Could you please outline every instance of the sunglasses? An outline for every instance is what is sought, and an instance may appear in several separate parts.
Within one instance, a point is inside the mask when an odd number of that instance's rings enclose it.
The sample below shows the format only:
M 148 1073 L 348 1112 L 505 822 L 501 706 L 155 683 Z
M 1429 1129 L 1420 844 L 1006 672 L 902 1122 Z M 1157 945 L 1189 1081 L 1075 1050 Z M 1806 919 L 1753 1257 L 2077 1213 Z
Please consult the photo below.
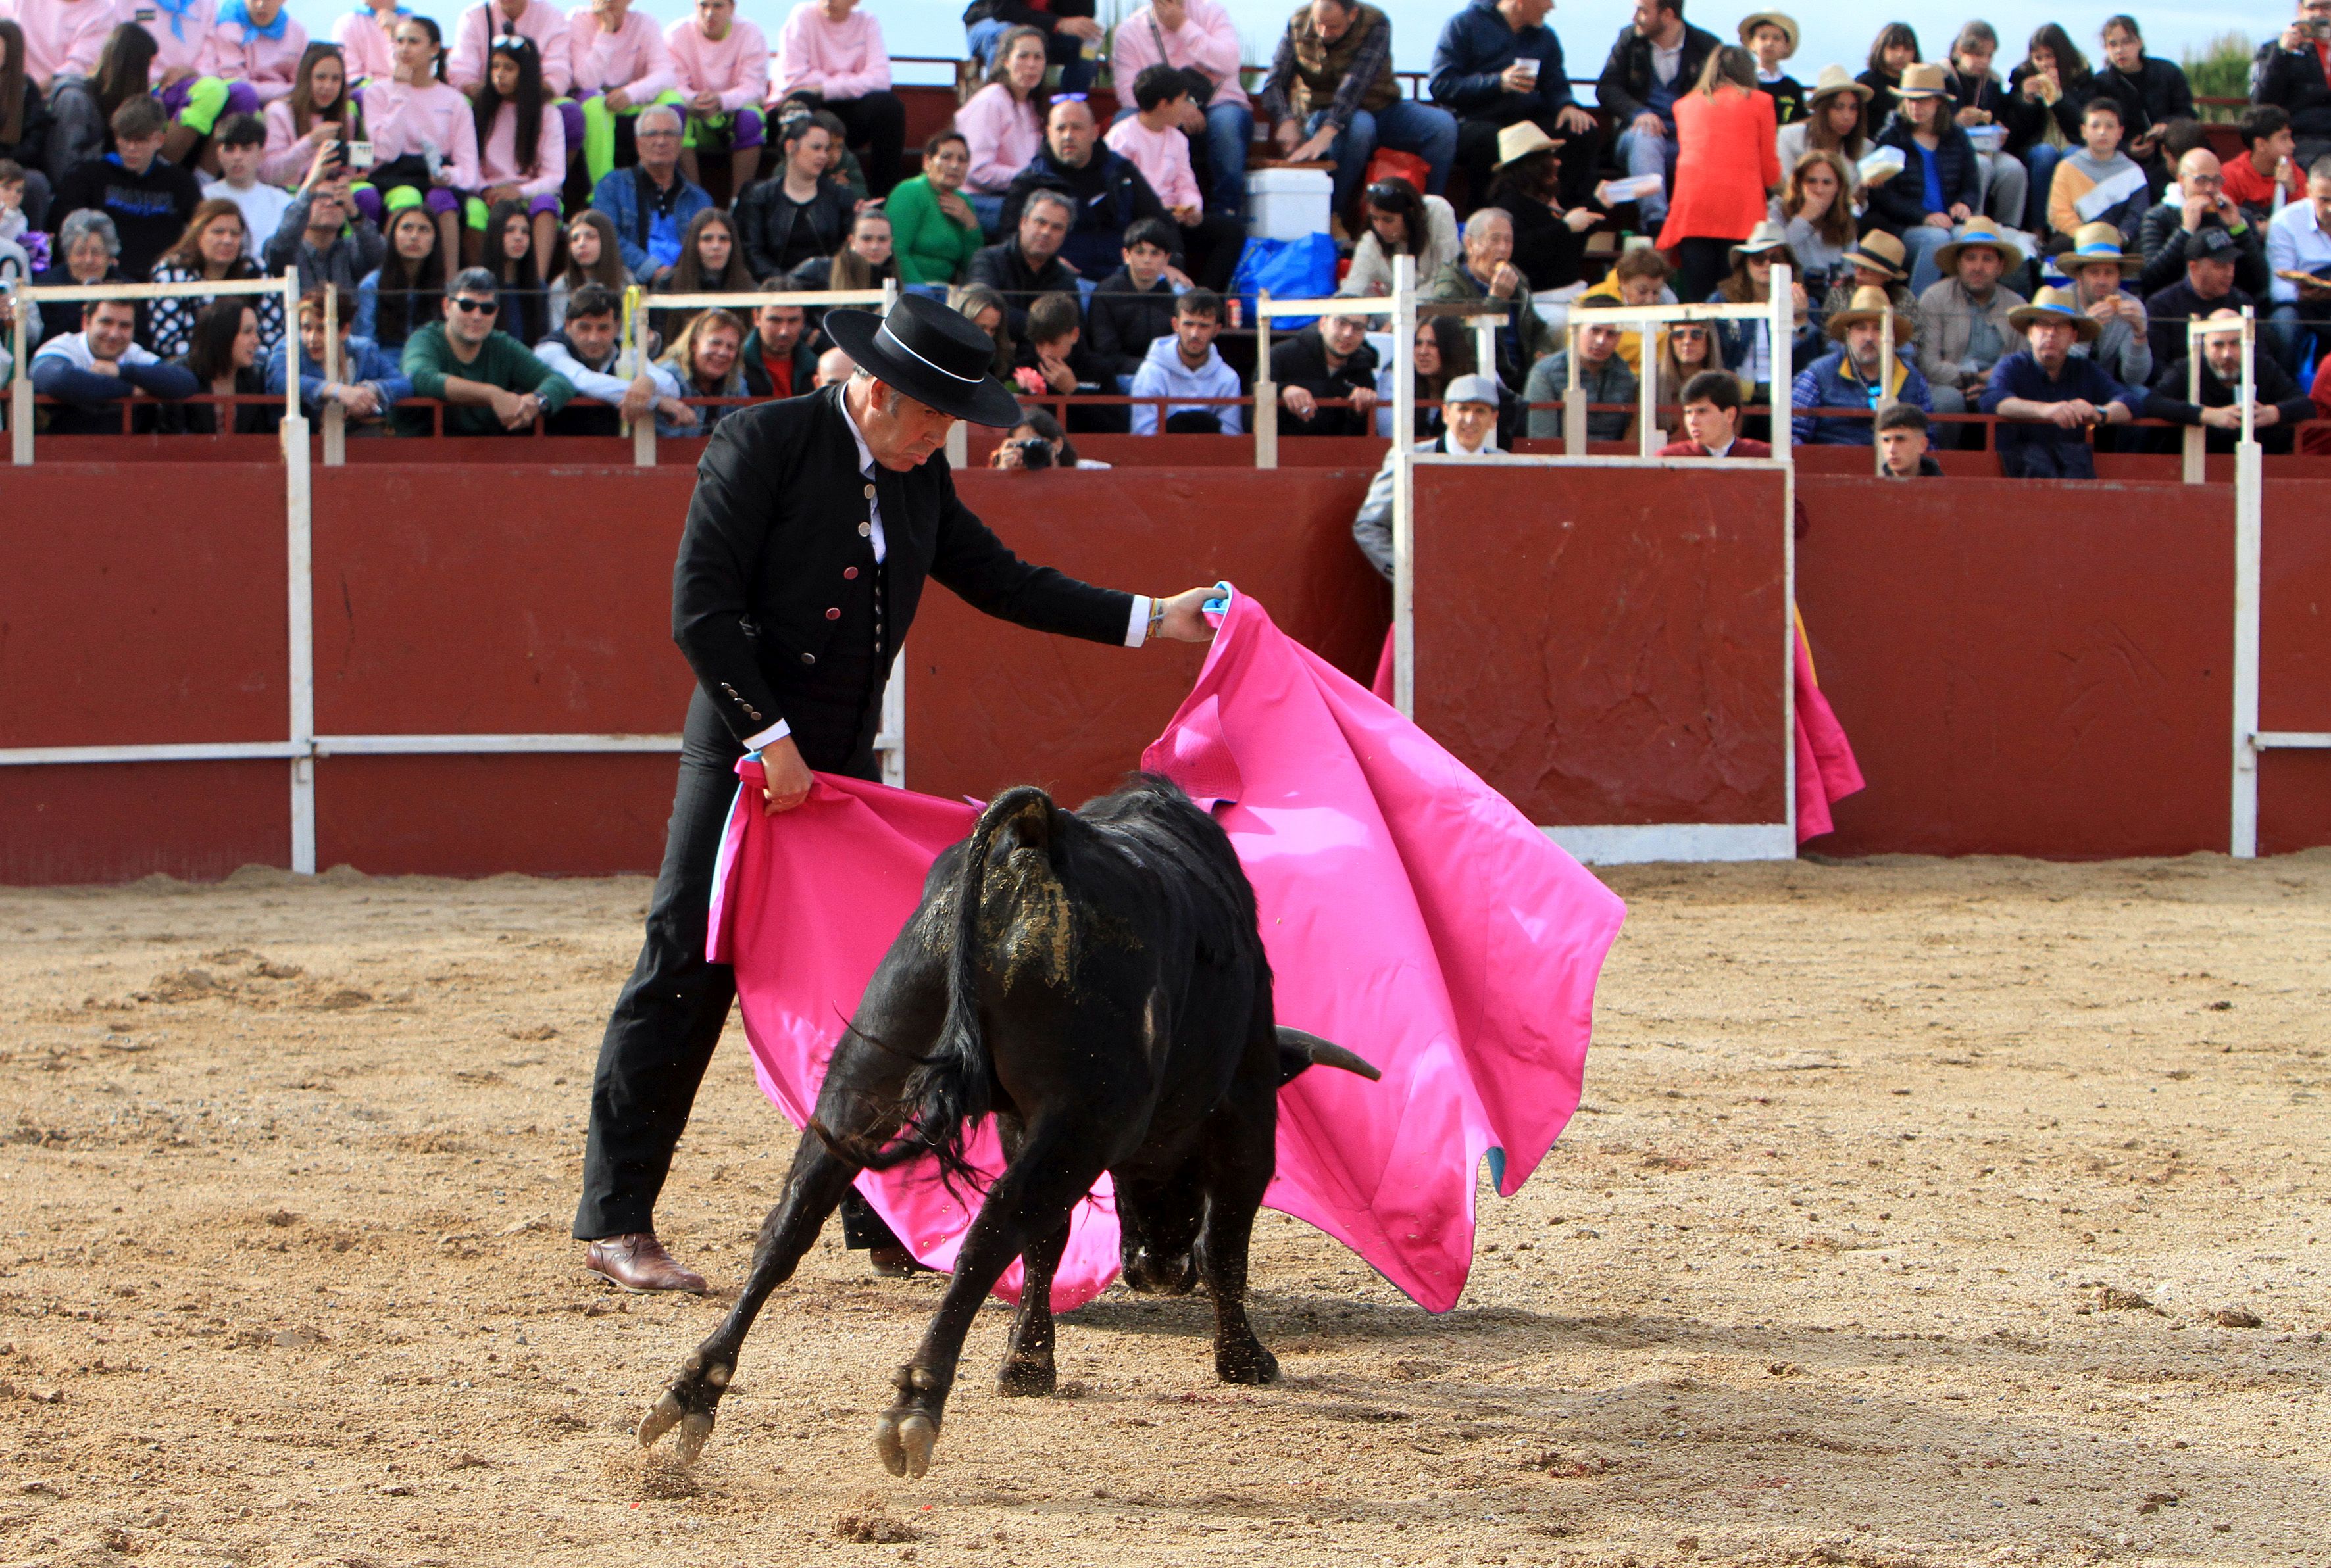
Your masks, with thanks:
M 1057 92 L 1051 95 L 1049 101 L 1054 104 L 1065 102 L 1088 102 L 1089 94 L 1082 91 Z
M 462 313 L 494 315 L 498 309 L 498 301 L 479 301 L 462 298 L 457 298 L 452 301 Z

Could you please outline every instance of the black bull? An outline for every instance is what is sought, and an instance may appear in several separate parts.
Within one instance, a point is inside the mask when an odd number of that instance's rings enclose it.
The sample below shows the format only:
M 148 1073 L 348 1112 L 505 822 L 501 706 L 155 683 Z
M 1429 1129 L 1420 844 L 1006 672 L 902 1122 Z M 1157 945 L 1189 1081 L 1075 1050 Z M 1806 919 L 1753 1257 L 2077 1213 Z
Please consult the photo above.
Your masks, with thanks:
M 898 1398 L 878 1421 L 877 1449 L 892 1474 L 920 1477 L 928 1465 L 967 1331 L 982 1301 L 1015 1255 L 1024 1259 L 1025 1287 L 998 1384 L 1004 1394 L 1048 1394 L 1055 1380 L 1050 1288 L 1069 1236 L 1069 1214 L 1105 1170 L 1113 1179 L 1127 1284 L 1145 1292 L 1185 1293 L 1202 1273 L 1216 1313 L 1215 1368 L 1225 1382 L 1261 1385 L 1277 1378 L 1277 1361 L 1254 1335 L 1243 1307 L 1252 1219 L 1274 1172 L 1278 1089 L 1314 1062 L 1377 1077 L 1357 1056 L 1310 1035 L 1278 1027 L 1252 890 L 1223 829 L 1169 782 L 1140 779 L 1071 814 L 1032 786 L 1007 791 L 986 808 L 969 838 L 937 859 L 918 909 L 890 946 L 833 1054 L 781 1199 L 762 1224 L 749 1276 L 732 1310 L 640 1424 L 643 1445 L 677 1426 L 682 1459 L 699 1454 L 750 1326 L 773 1290 L 788 1278 L 859 1171 L 934 1155 L 947 1180 L 964 1182 L 966 1129 L 993 1111 L 1006 1158 L 966 1234 L 943 1300 L 913 1357 L 895 1373 Z

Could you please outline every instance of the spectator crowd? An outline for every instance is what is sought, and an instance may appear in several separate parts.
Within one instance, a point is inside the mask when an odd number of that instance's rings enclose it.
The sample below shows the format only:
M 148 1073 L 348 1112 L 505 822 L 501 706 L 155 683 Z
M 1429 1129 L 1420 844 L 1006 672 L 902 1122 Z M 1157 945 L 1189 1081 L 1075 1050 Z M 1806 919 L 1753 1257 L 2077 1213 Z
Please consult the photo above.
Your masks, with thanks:
M 1103 27 L 1093 0 L 972 0 L 954 120 L 912 150 L 880 20 L 856 0 L 802 0 L 772 38 L 717 0 L 661 26 L 624 1 L 480 0 L 445 29 L 392 0 L 366 0 L 312 40 L 277 0 L 0 0 L 0 379 L 27 375 L 52 432 L 143 429 L 264 432 L 289 394 L 382 433 L 607 432 L 647 418 L 664 434 L 701 434 L 747 399 L 794 395 L 851 372 L 801 293 L 899 288 L 942 295 L 994 338 L 995 368 L 1032 405 L 998 463 L 1073 466 L 1078 433 L 1242 432 L 1256 379 L 1241 308 L 1274 242 L 1250 238 L 1250 173 L 1289 166 L 1322 174 L 1337 270 L 1320 290 L 1375 296 L 1408 254 L 1429 305 L 1415 338 L 1420 438 L 1466 453 L 1563 433 L 1563 394 L 1576 376 L 1594 439 L 1626 439 L 1646 382 L 1673 455 L 1756 451 L 1785 397 L 1795 441 L 1882 446 L 1889 471 L 1913 478 L 1968 431 L 1950 416 L 1994 415 L 2006 472 L 2079 478 L 2097 443 L 2136 451 L 2167 432 L 2117 429 L 2140 420 L 2199 424 L 2221 445 L 2239 424 L 2241 313 L 2262 322 L 2253 418 L 2276 447 L 2331 401 L 2331 0 L 2307 0 L 2254 56 L 2248 103 L 2213 143 L 2180 67 L 2148 52 L 2136 18 L 2114 15 L 2092 41 L 2041 23 L 2010 65 L 1989 23 L 1965 21 L 1933 58 L 1912 23 L 1887 23 L 1861 62 L 1797 63 L 1798 23 L 1762 9 L 1708 32 L 1676 0 L 1635 0 L 1590 87 L 1574 80 L 1546 0 L 1454 0 L 1417 94 L 1394 71 L 1393 23 L 1365 0 L 1307 0 L 1281 18 L 1203 0 L 1146 0 Z M 1333 314 L 1275 342 L 1267 370 L 1284 434 L 1385 434 L 1394 406 L 1380 320 Z M 1786 267 L 1786 352 L 1764 319 L 1626 329 L 1593 315 L 1625 304 L 1769 303 Z M 182 283 L 184 296 L 36 306 L 12 290 L 37 284 Z M 201 284 L 295 276 L 296 319 L 278 295 L 203 294 Z M 1242 64 L 1239 23 L 1270 27 L 1268 62 Z M 658 305 L 658 295 L 737 295 L 734 309 Z M 2185 324 L 2224 318 L 2197 352 Z

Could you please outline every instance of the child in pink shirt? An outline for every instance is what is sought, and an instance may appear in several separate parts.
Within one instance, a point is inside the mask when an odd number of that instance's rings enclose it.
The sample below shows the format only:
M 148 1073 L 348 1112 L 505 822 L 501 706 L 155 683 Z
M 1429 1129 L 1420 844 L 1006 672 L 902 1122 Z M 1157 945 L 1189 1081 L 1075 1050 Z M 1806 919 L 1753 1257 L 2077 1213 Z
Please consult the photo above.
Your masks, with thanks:
M 304 30 L 283 12 L 283 0 L 218 0 L 216 38 L 221 74 L 231 81 L 247 83 L 261 102 L 271 102 L 290 93 L 308 40 Z
M 1203 215 L 1203 200 L 1196 184 L 1182 125 L 1192 107 L 1186 83 L 1178 71 L 1169 66 L 1151 66 L 1135 79 L 1134 89 L 1137 114 L 1115 124 L 1103 138 L 1107 146 L 1136 165 L 1176 222 L 1186 226 L 1196 223 Z
M 397 20 L 413 13 L 395 0 L 383 5 L 367 0 L 333 23 L 333 40 L 341 46 L 347 75 L 351 85 L 360 85 L 370 79 L 389 77 L 393 70 L 392 32 Z
M 751 23 L 736 20 L 734 0 L 697 0 L 694 15 L 673 23 L 665 34 L 687 117 L 680 170 L 692 182 L 700 185 L 698 151 L 729 153 L 732 189 L 740 193 L 756 175 L 765 135 L 762 106 L 769 96 L 769 51 L 761 31 Z
M 438 224 L 442 255 L 456 256 L 461 199 L 479 189 L 480 178 L 473 106 L 437 75 L 443 55 L 436 24 L 425 16 L 402 18 L 395 30 L 392 73 L 366 84 L 358 100 L 374 147 L 376 163 L 368 179 L 385 196 L 400 188 L 415 189 Z
M 359 141 L 366 139 L 360 112 L 350 91 L 346 57 L 338 44 L 311 44 L 301 59 L 292 92 L 266 106 L 267 140 L 258 176 L 262 182 L 289 188 L 299 186 L 313 161 L 318 145 L 326 140 Z M 381 214 L 372 210 L 358 194 L 358 206 L 377 223 Z M 360 180 L 368 180 L 368 171 L 353 171 Z
M 794 8 L 779 35 L 773 104 L 795 96 L 812 98 L 842 121 L 849 144 L 864 149 L 864 166 L 871 195 L 885 195 L 899 178 L 905 131 L 905 109 L 891 89 L 890 65 L 880 26 L 875 17 L 857 8 L 858 0 L 804 0 Z
M 490 44 L 492 38 L 513 32 L 531 39 L 539 52 L 543 81 L 551 100 L 567 96 L 573 82 L 568 19 L 543 0 L 485 0 L 462 13 L 446 68 L 446 80 L 455 89 L 474 98 L 484 82 Z
M 594 185 L 620 162 L 635 161 L 636 154 L 626 159 L 620 150 L 619 123 L 626 123 L 647 106 L 676 91 L 678 79 L 663 33 L 648 15 L 632 11 L 629 0 L 597 0 L 567 14 L 576 100 L 579 100 L 583 126 L 582 154 Z
M 545 102 L 541 60 L 531 41 L 521 34 L 496 36 L 490 49 L 487 75 L 477 100 L 475 119 L 490 126 L 479 149 L 480 194 L 465 201 L 475 264 L 487 239 L 490 207 L 505 202 L 525 202 L 531 222 L 536 257 L 549 257 L 557 236 L 561 206 L 558 192 L 566 170 L 566 145 L 561 118 Z M 530 149 L 520 147 L 521 105 L 535 105 L 534 145 Z

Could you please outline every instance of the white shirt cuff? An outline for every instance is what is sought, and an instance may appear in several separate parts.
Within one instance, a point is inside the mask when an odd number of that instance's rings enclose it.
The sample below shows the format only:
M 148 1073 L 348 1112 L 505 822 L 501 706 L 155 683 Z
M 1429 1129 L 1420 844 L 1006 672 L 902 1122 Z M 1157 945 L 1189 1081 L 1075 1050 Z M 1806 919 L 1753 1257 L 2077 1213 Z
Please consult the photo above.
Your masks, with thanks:
M 1129 648 L 1139 648 L 1146 642 L 1153 602 L 1149 596 L 1138 594 L 1132 595 L 1130 615 L 1125 645 Z
M 764 746 L 790 734 L 789 725 L 783 720 L 746 738 L 743 743 L 747 751 L 756 753 Z

